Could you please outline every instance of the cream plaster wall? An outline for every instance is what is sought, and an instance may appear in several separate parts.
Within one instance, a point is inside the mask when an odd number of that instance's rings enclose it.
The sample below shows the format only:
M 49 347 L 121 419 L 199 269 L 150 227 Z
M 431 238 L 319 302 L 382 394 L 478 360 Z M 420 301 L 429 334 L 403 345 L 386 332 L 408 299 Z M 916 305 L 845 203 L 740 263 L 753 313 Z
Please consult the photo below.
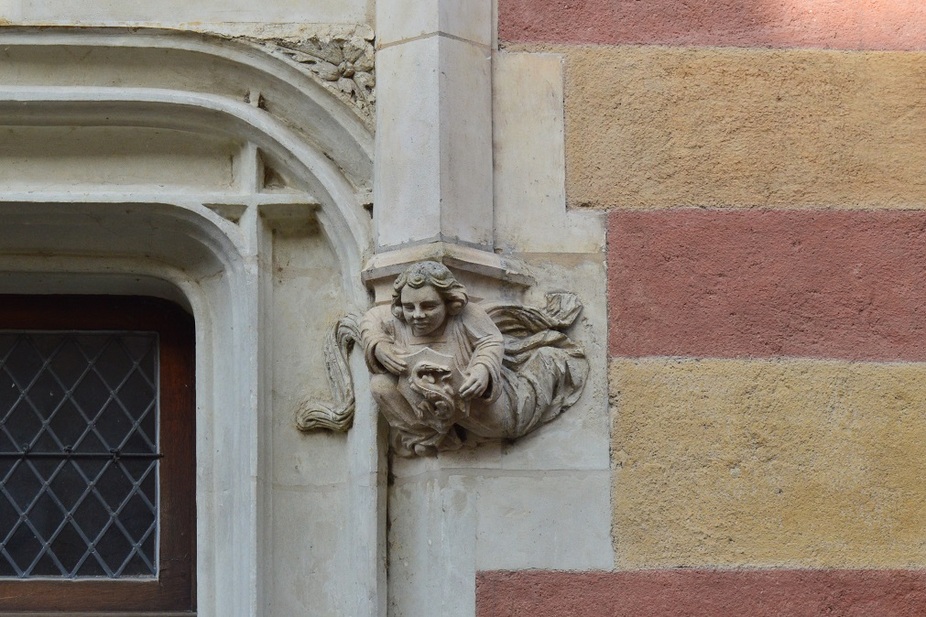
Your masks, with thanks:
M 926 137 L 926 86 L 923 51 L 858 53 L 842 51 L 664 47 L 656 46 L 532 46 L 526 49 L 559 52 L 566 58 L 567 188 L 570 205 L 594 208 L 756 207 L 777 208 L 924 208 L 926 185 L 922 172 L 926 159 L 921 145 Z
M 611 378 L 613 398 L 620 411 L 614 419 L 615 544 L 620 568 L 693 567 L 920 568 L 926 548 L 922 510 L 926 495 L 921 479 L 926 471 L 922 363 L 882 363 L 803 359 L 735 360 L 656 358 L 639 360 L 613 360 Z
M 239 24 L 256 29 L 273 24 L 372 24 L 374 0 L 269 0 L 258 3 L 247 0 L 149 0 L 145 2 L 128 2 L 121 0 L 86 0 L 79 2 L 68 0 L 0 0 L 0 20 L 11 24 L 74 25 L 90 26 L 105 25 L 144 25 L 162 27 L 181 27 L 193 29 L 215 27 L 221 30 L 221 25 L 226 23 L 230 29 Z

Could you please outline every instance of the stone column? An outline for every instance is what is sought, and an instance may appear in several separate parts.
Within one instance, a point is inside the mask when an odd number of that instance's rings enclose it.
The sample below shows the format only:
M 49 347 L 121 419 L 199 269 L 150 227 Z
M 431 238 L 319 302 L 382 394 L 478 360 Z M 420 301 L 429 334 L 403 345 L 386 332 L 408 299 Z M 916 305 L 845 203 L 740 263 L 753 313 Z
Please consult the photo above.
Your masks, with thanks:
M 390 459 L 388 495 L 388 617 L 427 615 L 471 617 L 476 613 L 476 575 L 481 570 L 540 568 L 561 569 L 607 569 L 612 567 L 608 413 L 605 380 L 606 313 L 604 304 L 603 221 L 565 212 L 561 58 L 543 54 L 504 54 L 493 51 L 493 0 L 377 0 L 377 115 L 374 193 L 375 253 L 364 266 L 363 280 L 375 290 L 377 303 L 388 302 L 394 277 L 412 262 L 432 258 L 450 267 L 475 298 L 542 305 L 544 291 L 574 289 L 587 305 L 575 334 L 589 352 L 593 388 L 575 407 L 544 429 L 514 444 L 496 442 L 433 457 Z M 512 254 L 527 262 L 542 283 L 533 290 L 526 269 Z
M 382 0 L 377 3 L 377 127 L 375 157 L 374 217 L 377 253 L 414 245 L 444 241 L 492 250 L 493 236 L 491 78 L 492 8 L 491 0 Z
M 484 279 L 520 284 L 529 282 L 516 265 L 494 254 L 492 107 L 491 75 L 494 25 L 492 0 L 378 0 L 377 5 L 377 113 L 373 200 L 374 206 L 375 254 L 364 269 L 364 280 L 376 290 L 377 300 L 383 302 L 384 284 L 415 260 L 430 259 L 442 261 L 459 273 L 467 284 L 479 288 Z

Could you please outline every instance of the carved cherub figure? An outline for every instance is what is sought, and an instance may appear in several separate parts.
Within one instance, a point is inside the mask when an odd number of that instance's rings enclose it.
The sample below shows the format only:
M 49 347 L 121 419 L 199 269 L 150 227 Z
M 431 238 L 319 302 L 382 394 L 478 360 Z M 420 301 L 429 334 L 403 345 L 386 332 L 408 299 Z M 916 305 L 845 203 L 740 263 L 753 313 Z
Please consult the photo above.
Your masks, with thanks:
M 393 449 L 400 455 L 424 455 L 461 446 L 464 442 L 488 438 L 515 438 L 556 416 L 577 397 L 585 378 L 585 366 L 581 351 L 561 333 L 547 330 L 553 324 L 546 322 L 535 332 L 509 338 L 509 344 L 485 307 L 470 302 L 464 287 L 443 264 L 429 261 L 414 264 L 394 282 L 392 305 L 369 311 L 360 323 L 360 339 L 372 377 L 372 394 L 393 430 Z M 522 308 L 490 306 L 501 320 L 513 320 L 517 326 L 531 325 Z
M 452 429 L 454 424 L 463 423 L 472 411 L 480 412 L 491 401 L 501 379 L 504 342 L 501 332 L 483 309 L 470 303 L 465 289 L 444 265 L 432 261 L 415 263 L 395 280 L 391 306 L 377 308 L 368 312 L 360 322 L 360 338 L 370 372 L 372 395 L 394 431 L 393 446 L 397 453 L 422 455 L 461 446 L 460 435 Z M 473 410 L 472 399 L 480 399 Z
M 373 308 L 360 318 L 350 315 L 341 320 L 326 341 L 329 376 L 337 401 L 335 408 L 307 404 L 297 412 L 296 421 L 301 431 L 322 428 L 347 430 L 353 417 L 354 396 L 346 357 L 353 343 L 360 342 L 371 377 L 372 396 L 391 428 L 392 450 L 402 456 L 428 455 L 489 439 L 514 439 L 555 418 L 579 398 L 589 369 L 582 350 L 561 331 L 573 323 L 583 307 L 572 293 L 549 293 L 544 310 L 517 304 L 471 304 L 465 288 L 443 264 L 429 261 L 414 263 L 395 280 L 391 305 Z

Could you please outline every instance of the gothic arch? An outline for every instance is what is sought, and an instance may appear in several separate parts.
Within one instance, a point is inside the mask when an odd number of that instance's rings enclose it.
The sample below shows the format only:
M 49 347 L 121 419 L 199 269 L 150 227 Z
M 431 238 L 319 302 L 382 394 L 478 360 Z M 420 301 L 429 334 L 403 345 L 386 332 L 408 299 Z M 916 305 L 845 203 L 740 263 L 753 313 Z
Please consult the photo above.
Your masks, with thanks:
M 0 126 L 119 127 L 126 129 L 164 129 L 211 136 L 224 135 L 258 149 L 259 165 L 265 165 L 281 176 L 300 198 L 318 205 L 318 216 L 346 272 L 358 273 L 371 245 L 371 223 L 363 208 L 372 184 L 372 134 L 361 115 L 317 82 L 308 71 L 254 42 L 217 38 L 189 32 L 110 29 L 46 29 L 12 28 L 0 32 L 3 61 L 0 66 Z M 43 192 L 30 188 L 30 195 Z
M 269 386 L 266 264 L 271 225 L 295 225 L 317 220 L 336 257 L 347 304 L 364 309 L 368 299 L 359 276 L 371 249 L 371 221 L 365 207 L 372 182 L 372 137 L 367 121 L 298 66 L 254 43 L 180 32 L 115 29 L 7 29 L 0 34 L 0 160 L 7 163 L 0 179 L 0 292 L 137 293 L 169 297 L 190 307 L 197 321 L 198 615 L 253 616 L 261 613 L 264 502 L 269 498 L 263 473 Z M 375 501 L 355 490 L 353 500 L 374 506 L 372 513 L 358 512 L 375 527 Z M 376 460 L 354 472 L 376 474 Z

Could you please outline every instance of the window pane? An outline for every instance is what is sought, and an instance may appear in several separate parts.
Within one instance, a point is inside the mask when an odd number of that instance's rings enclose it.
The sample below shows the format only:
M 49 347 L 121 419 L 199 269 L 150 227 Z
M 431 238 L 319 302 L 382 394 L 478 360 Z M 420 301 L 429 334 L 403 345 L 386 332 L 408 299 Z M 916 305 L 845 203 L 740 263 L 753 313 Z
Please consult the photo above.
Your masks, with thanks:
M 158 338 L 154 332 L 66 332 L 0 331 L 0 577 L 112 578 L 157 576 L 158 450 L 157 422 Z

